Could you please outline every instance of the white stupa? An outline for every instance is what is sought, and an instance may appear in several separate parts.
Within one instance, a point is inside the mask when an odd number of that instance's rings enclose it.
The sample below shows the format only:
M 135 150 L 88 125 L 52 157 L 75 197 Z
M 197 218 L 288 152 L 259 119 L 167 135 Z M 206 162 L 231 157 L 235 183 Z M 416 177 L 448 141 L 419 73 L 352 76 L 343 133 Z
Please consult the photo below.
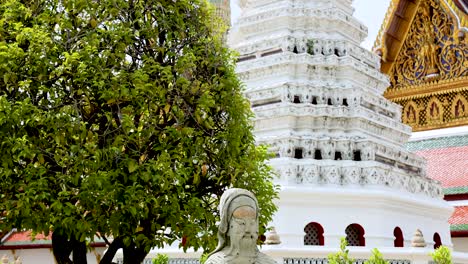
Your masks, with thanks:
M 242 11 L 239 20 L 230 31 L 229 43 L 240 55 L 237 70 L 239 77 L 246 85 L 245 95 L 250 99 L 255 116 L 255 134 L 259 144 L 269 144 L 276 155 L 270 162 L 277 172 L 276 183 L 281 186 L 279 208 L 271 225 L 276 231 L 266 239 L 271 245 L 263 246 L 262 251 L 275 258 L 279 264 L 325 264 L 327 255 L 339 251 L 340 238 L 346 237 L 350 246 L 350 253 L 358 264 L 369 258 L 372 248 L 378 248 L 392 264 L 427 264 L 430 260 L 429 253 L 439 245 L 452 246 L 448 221 L 453 208 L 444 201 L 441 186 L 426 176 L 424 159 L 408 152 L 403 147 L 410 137 L 411 128 L 401 123 L 401 107 L 384 98 L 382 94 L 389 85 L 388 78 L 380 72 L 380 58 L 360 46 L 367 33 L 367 28 L 353 17 L 352 0 L 238 0 Z M 169 264 L 198 264 L 202 252 L 183 252 L 175 246 L 153 251 L 148 255 L 148 261 L 158 253 L 169 254 Z M 468 254 L 453 252 L 454 263 L 468 263 Z
M 351 0 L 240 0 L 242 13 L 230 36 L 230 46 L 240 53 L 237 73 L 246 86 L 246 94 L 255 113 L 255 134 L 259 144 L 269 144 L 276 157 L 270 161 L 278 173 L 276 181 L 281 187 L 279 209 L 272 223 L 282 243 L 268 248 L 302 248 L 311 245 L 337 248 L 341 237 L 346 237 L 350 245 L 373 248 L 398 247 L 411 247 L 411 241 L 416 230 L 421 230 L 428 248 L 440 245 L 452 245 L 447 221 L 453 209 L 442 198 L 441 186 L 426 176 L 424 159 L 406 151 L 403 147 L 410 137 L 411 128 L 401 123 L 401 107 L 381 96 L 389 84 L 388 78 L 380 72 L 379 57 L 359 45 L 367 35 L 367 28 L 354 18 Z

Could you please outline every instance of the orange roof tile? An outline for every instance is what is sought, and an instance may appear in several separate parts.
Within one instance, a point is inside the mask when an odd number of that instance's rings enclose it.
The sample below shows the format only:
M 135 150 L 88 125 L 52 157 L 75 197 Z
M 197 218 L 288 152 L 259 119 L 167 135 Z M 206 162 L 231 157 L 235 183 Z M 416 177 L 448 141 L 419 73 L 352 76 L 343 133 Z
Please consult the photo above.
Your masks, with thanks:
M 6 242 L 29 242 L 34 238 L 31 231 L 24 231 L 20 232 L 15 232 L 8 237 L 5 241 Z M 35 240 L 51 240 L 51 234 L 50 232 L 48 236 L 46 236 L 43 234 L 38 234 L 35 236 Z
M 449 220 L 449 223 L 452 225 L 463 225 L 468 224 L 468 206 L 456 206 L 454 212 Z
M 463 146 L 459 147 L 453 147 L 418 151 L 415 153 L 427 159 L 427 173 L 429 177 L 440 182 L 444 188 L 448 188 L 468 186 L 468 146 Z
M 450 226 L 451 224 L 450 228 L 452 232 L 452 234 L 454 234 L 453 232 L 464 232 L 468 231 L 468 206 L 456 206 L 454 212 L 449 220 Z M 467 235 L 463 235 L 461 236 L 465 236 Z

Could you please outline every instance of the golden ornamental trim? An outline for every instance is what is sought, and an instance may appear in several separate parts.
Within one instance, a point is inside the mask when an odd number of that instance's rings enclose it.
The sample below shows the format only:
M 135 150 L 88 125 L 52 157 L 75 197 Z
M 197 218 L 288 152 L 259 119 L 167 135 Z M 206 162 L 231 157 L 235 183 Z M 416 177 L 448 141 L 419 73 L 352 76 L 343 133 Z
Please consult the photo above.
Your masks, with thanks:
M 466 99 L 460 94 L 458 94 L 453 101 L 452 104 L 451 110 L 452 118 L 463 118 L 461 119 L 468 117 L 468 103 Z
M 403 46 L 398 57 L 389 72 L 392 87 L 388 90 L 396 90 L 407 89 L 407 87 L 415 86 L 462 77 L 466 77 L 468 73 L 468 37 L 464 38 L 454 37 L 455 27 L 456 27 L 451 16 L 441 5 L 439 0 L 425 0 L 420 3 L 419 8 L 404 42 Z
M 384 34 L 387 29 L 390 22 L 391 18 L 394 14 L 397 5 L 398 6 L 399 1 L 395 0 L 391 0 L 389 4 L 389 6 L 387 10 L 382 24 L 379 30 L 376 38 L 373 45 L 373 50 L 379 49 L 380 48 L 384 48 L 382 43 L 385 43 L 384 38 Z
M 414 131 L 421 131 L 433 129 L 437 129 L 457 126 L 468 125 L 468 90 L 466 89 L 458 92 L 450 92 L 442 94 L 410 99 L 408 98 L 400 98 L 399 104 L 402 105 L 402 121 L 412 127 Z
M 465 13 L 467 12 L 461 9 L 463 9 L 462 5 L 463 5 L 462 1 L 458 0 L 443 0 L 442 2 L 446 8 L 448 10 L 449 10 L 456 21 L 457 31 L 462 31 L 467 32 L 468 28 L 468 13 Z M 455 1 L 459 2 L 457 7 Z
M 455 92 L 459 92 L 464 90 L 468 90 L 468 77 L 458 77 L 460 78 L 446 80 L 434 81 L 418 85 L 403 87 L 398 88 L 400 89 L 387 89 L 384 94 L 385 97 L 393 101 L 398 101 L 404 99 L 411 99 L 418 98 L 447 93 Z

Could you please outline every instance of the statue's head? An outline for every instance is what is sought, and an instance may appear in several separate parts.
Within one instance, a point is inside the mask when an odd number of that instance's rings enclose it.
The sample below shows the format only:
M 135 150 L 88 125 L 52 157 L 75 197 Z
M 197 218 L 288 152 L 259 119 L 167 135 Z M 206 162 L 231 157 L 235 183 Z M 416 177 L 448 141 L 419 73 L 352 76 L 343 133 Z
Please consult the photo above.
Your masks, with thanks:
M 240 252 L 247 255 L 255 255 L 258 251 L 256 245 L 259 230 L 258 229 L 258 203 L 254 195 L 249 191 L 243 189 L 233 188 L 223 193 L 220 203 L 219 208 L 221 220 L 218 229 L 218 245 L 216 249 L 212 254 L 227 248 L 226 252 L 228 255 L 232 254 L 236 254 Z

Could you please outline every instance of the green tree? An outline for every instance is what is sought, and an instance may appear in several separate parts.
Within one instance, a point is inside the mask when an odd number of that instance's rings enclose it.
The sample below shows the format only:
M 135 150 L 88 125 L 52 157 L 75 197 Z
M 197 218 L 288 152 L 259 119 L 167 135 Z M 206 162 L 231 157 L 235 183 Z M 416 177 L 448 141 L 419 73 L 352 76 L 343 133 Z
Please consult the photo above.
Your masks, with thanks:
M 452 264 L 452 259 L 451 252 L 449 248 L 445 246 L 439 246 L 434 252 L 430 254 L 436 264 Z
M 383 256 L 380 251 L 376 248 L 375 247 L 372 251 L 372 254 L 370 258 L 363 263 L 366 264 L 388 264 L 389 262 L 384 259 Z
M 125 263 L 140 263 L 151 248 L 182 239 L 182 246 L 210 250 L 216 241 L 215 236 L 216 208 L 219 197 L 228 186 L 246 188 L 256 194 L 261 208 L 261 226 L 266 226 L 275 208 L 272 199 L 276 197 L 270 169 L 264 162 L 267 157 L 265 148 L 255 148 L 249 104 L 241 95 L 241 85 L 234 72 L 234 56 L 222 43 L 222 34 L 214 25 L 215 21 L 205 0 L 1 0 L 0 5 L 0 84 L 0 208 L 2 215 L 0 230 L 9 230 L 13 227 L 47 233 L 52 230 L 54 254 L 58 263 L 85 263 L 86 243 L 100 237 L 108 242 L 110 247 L 100 263 L 110 263 L 117 249 L 123 248 Z M 72 252 L 73 262 L 68 258 Z
M 157 254 L 155 258 L 153 260 L 153 264 L 168 264 L 169 262 L 169 257 L 167 255 L 161 254 Z
M 328 263 L 331 264 L 352 264 L 354 263 L 354 259 L 350 258 L 349 255 L 349 250 L 346 248 L 348 244 L 347 243 L 346 239 L 342 237 L 341 239 L 340 246 L 340 251 L 334 254 L 330 254 L 328 257 Z

